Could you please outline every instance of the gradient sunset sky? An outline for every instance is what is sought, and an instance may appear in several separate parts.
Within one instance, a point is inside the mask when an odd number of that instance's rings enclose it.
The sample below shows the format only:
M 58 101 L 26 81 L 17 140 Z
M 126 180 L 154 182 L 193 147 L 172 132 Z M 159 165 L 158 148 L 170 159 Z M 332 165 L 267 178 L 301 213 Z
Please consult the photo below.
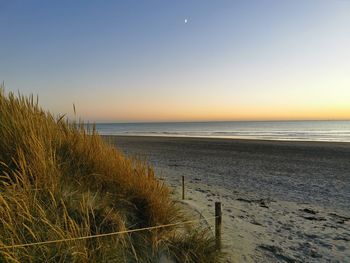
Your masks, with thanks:
M 5 81 L 6 91 L 19 91 L 24 94 L 38 94 L 42 106 L 55 114 L 66 113 L 72 117 L 74 102 L 79 116 L 86 120 L 100 122 L 167 121 L 246 120 L 329 119 L 350 119 L 350 1 L 343 0 L 257 1 L 132 1 L 84 1 L 72 0 L 60 1 L 0 0 L 0 80 Z

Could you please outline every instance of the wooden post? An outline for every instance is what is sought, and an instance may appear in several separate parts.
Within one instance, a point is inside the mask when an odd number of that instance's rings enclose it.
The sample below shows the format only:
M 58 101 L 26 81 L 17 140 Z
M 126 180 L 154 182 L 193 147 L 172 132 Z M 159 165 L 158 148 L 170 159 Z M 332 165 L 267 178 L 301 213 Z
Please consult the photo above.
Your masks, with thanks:
M 215 230 L 216 246 L 217 250 L 220 250 L 221 248 L 221 231 L 222 219 L 221 202 L 215 202 Z
M 182 176 L 182 200 L 186 199 L 185 198 L 185 178 L 186 177 Z

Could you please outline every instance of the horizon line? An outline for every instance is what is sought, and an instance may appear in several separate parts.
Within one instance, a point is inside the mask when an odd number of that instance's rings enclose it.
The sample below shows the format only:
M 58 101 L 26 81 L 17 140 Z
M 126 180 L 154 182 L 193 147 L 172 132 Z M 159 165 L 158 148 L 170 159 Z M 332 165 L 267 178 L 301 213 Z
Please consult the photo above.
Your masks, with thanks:
M 263 120 L 206 120 L 200 121 L 202 120 L 184 121 L 111 121 L 91 122 L 86 122 L 86 124 L 146 124 L 146 123 L 150 124 L 175 123 L 209 123 L 230 122 L 295 122 L 324 121 L 350 121 L 350 117 L 349 119 L 305 119 L 277 120 L 267 120 L 269 119 Z

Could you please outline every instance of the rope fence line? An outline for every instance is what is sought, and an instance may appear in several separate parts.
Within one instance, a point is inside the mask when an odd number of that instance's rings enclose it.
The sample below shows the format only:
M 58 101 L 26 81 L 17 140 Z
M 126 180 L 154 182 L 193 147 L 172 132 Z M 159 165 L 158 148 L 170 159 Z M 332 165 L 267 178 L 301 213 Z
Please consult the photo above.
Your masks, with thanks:
M 219 201 L 215 202 L 215 234 L 216 248 L 217 250 L 221 250 L 221 242 L 222 224 L 222 210 L 221 199 L 221 195 L 222 194 L 218 193 L 219 199 Z M 186 177 L 182 176 L 182 200 L 185 200 L 185 178 Z M 201 212 L 200 215 L 202 215 Z
M 200 222 L 206 220 L 216 219 L 219 216 L 215 216 L 210 218 L 204 219 L 200 219 L 192 220 L 181 222 L 162 225 L 135 229 L 107 233 L 101 234 L 92 235 L 79 237 L 63 239 L 45 241 L 29 243 L 19 244 L 14 245 L 0 246 L 0 250 L 15 248 L 26 247 L 32 246 L 49 244 L 66 242 L 79 240 L 83 240 L 97 238 L 111 236 L 124 234 L 138 232 L 157 229 L 164 228 L 181 225 L 191 224 Z
M 127 230 L 93 235 L 78 237 L 62 239 L 37 242 L 20 244 L 0 246 L 0 250 L 15 248 L 20 248 L 32 246 L 49 244 L 66 242 L 79 240 L 83 240 L 111 236 L 124 234 L 144 231 L 170 227 L 174 226 L 190 224 L 197 223 L 204 221 L 208 221 L 215 218 L 215 234 L 216 246 L 219 251 L 221 248 L 221 236 L 222 220 L 221 199 L 219 194 L 220 201 L 215 203 L 215 216 L 207 218 L 204 217 L 199 219 L 180 222 L 169 224 L 155 226 L 136 229 Z M 182 200 L 185 200 L 185 178 L 186 177 L 182 176 Z M 32 191 L 37 191 L 48 190 L 42 188 L 33 188 Z M 203 216 L 201 212 L 199 216 Z

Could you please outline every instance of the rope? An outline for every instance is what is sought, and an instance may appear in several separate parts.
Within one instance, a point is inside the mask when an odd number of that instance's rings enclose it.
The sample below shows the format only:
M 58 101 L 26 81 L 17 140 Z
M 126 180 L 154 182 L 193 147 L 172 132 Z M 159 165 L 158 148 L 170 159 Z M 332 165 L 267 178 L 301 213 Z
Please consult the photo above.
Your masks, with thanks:
M 192 220 L 181 222 L 163 225 L 148 227 L 136 229 L 120 231 L 101 234 L 100 234 L 78 237 L 63 239 L 44 241 L 40 242 L 28 243 L 14 245 L 2 246 L 1 245 L 0 250 L 8 249 L 12 248 L 27 247 L 31 246 L 49 244 L 65 242 L 78 240 L 82 240 L 96 238 L 110 236 L 124 234 L 128 233 L 139 232 L 147 230 L 152 230 L 156 229 L 163 228 L 180 225 L 189 224 L 202 221 L 206 219 L 198 219 L 196 220 Z M 215 217 L 208 218 L 208 220 L 212 219 L 217 218 L 217 216 L 213 216 Z

